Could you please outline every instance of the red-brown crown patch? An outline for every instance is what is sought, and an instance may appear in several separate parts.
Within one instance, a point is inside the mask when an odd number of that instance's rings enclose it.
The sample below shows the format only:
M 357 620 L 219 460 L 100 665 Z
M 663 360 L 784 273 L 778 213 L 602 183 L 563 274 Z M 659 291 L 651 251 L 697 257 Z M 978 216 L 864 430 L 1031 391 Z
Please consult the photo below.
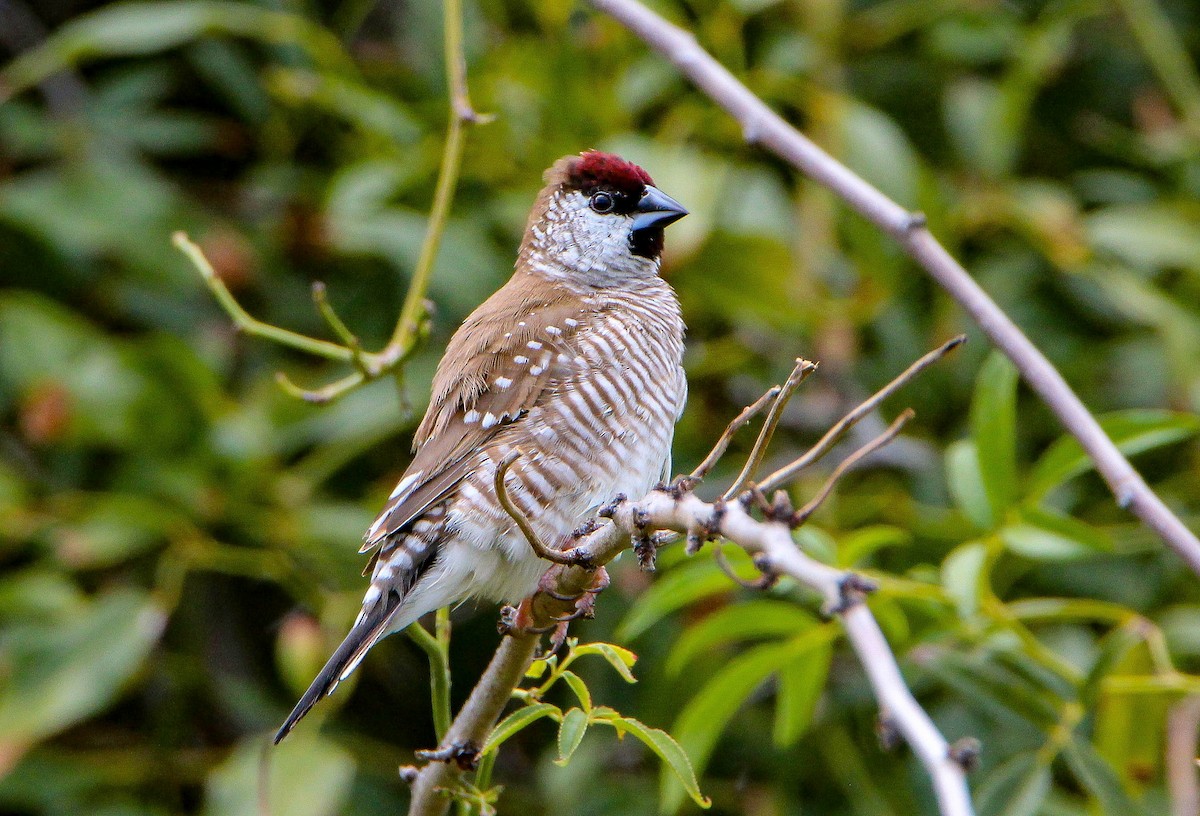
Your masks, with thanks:
M 653 185 L 653 180 L 647 172 L 637 165 L 614 154 L 591 150 L 583 153 L 569 165 L 567 176 L 567 184 L 588 193 L 598 189 L 610 190 L 627 195 L 636 200 L 641 196 L 646 185 Z

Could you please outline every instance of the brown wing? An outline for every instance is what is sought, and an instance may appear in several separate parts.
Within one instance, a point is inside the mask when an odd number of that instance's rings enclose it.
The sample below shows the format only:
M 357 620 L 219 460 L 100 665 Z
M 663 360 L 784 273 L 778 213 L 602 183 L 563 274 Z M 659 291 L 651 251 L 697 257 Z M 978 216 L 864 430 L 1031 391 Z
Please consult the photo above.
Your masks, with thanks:
M 584 302 L 577 295 L 545 283 L 535 284 L 519 273 L 469 316 L 452 338 L 435 374 L 430 404 L 413 440 L 417 454 L 365 539 L 364 552 L 417 520 L 427 509 L 450 495 L 475 464 L 474 455 L 504 426 L 516 420 L 536 404 L 549 383 L 561 376 L 576 360 L 572 339 L 584 328 L 588 317 Z

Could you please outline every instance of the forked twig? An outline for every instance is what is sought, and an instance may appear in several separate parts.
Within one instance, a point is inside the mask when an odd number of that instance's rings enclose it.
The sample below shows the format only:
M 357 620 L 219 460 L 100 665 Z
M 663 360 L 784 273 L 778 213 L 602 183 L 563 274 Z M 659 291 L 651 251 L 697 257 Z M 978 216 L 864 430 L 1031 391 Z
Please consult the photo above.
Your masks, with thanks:
M 783 412 L 791 396 L 802 382 L 817 369 L 817 364 L 799 357 L 792 372 L 778 392 L 752 449 L 742 470 L 731 486 L 725 491 L 723 498 L 728 500 L 739 493 L 753 477 L 764 456 Z
M 805 505 L 792 516 L 792 526 L 800 526 L 816 511 L 830 494 L 840 478 L 859 462 L 894 439 L 905 424 L 915 416 L 915 412 L 909 407 L 899 415 L 885 431 L 853 452 L 834 469 L 821 488 Z
M 527 515 L 517 507 L 509 495 L 505 478 L 511 467 L 523 453 L 519 448 L 509 452 L 496 466 L 494 481 L 494 488 L 497 499 L 504 510 L 513 520 L 525 536 L 533 551 L 541 558 L 556 564 L 569 565 L 578 564 L 577 560 L 547 546 L 539 537 Z
M 774 472 L 757 484 L 764 493 L 782 486 L 792 480 L 796 475 L 822 458 L 851 427 L 876 408 L 880 403 L 931 365 L 966 341 L 965 335 L 959 335 L 917 360 L 911 366 L 866 400 L 854 408 L 840 420 L 804 455 Z
M 781 386 L 776 385 L 769 389 L 754 402 L 745 408 L 732 420 L 718 439 L 709 453 L 701 463 L 686 478 L 693 483 L 698 483 L 704 479 L 725 453 L 735 434 L 755 416 L 774 400 L 781 390 Z
M 353 354 L 352 362 L 365 377 L 371 374 L 370 368 L 359 339 L 348 327 L 336 312 L 328 299 L 327 288 L 323 282 L 315 281 L 312 285 L 312 297 L 318 311 L 334 333 Z

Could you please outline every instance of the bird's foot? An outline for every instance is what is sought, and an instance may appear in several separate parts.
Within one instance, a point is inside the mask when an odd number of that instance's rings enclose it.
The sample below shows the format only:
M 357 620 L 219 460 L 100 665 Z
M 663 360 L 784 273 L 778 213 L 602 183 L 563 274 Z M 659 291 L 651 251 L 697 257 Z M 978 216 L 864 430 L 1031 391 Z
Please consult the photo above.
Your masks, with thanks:
M 570 622 L 580 619 L 591 619 L 595 617 L 595 606 L 596 596 L 610 585 L 610 579 L 608 573 L 602 566 L 595 571 L 592 583 L 577 596 L 565 596 L 556 592 L 550 587 L 543 586 L 542 590 L 558 601 L 574 602 L 574 610 L 569 614 L 556 618 L 558 622 L 550 643 L 552 651 L 560 649 L 566 639 Z
M 526 598 L 516 607 L 509 605 L 504 605 L 501 609 L 497 629 L 501 635 L 520 634 L 524 633 L 535 634 L 541 634 L 551 630 L 555 626 L 538 627 L 534 626 L 534 617 L 532 609 L 532 598 Z

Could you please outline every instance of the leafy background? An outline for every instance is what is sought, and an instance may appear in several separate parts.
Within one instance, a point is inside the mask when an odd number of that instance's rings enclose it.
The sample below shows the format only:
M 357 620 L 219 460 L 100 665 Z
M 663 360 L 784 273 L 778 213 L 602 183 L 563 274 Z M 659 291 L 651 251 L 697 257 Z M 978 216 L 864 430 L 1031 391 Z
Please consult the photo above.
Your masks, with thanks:
M 950 739 L 974 734 L 985 746 L 972 782 L 982 814 L 1166 813 L 1164 726 L 1172 704 L 1200 687 L 1200 605 L 1196 578 L 1115 504 L 1056 423 L 948 299 L 887 240 L 825 193 L 743 143 L 735 124 L 617 26 L 571 3 L 486 0 L 467 4 L 467 54 L 473 101 L 497 120 L 470 132 L 458 195 L 430 295 L 437 308 L 432 337 L 398 389 L 379 381 L 326 408 L 296 402 L 271 381 L 276 369 L 307 385 L 347 372 L 236 334 L 169 236 L 186 228 L 254 315 L 309 334 L 324 331 L 308 295 L 316 279 L 369 348 L 385 342 L 419 251 L 448 115 L 438 5 L 392 0 L 100 3 L 72 0 L 4 0 L 0 161 L 0 811 L 19 814 L 255 813 L 262 745 L 352 618 L 362 592 L 358 538 L 401 472 L 440 348 L 459 320 L 505 278 L 542 169 L 560 155 L 590 147 L 618 150 L 645 165 L 693 214 L 671 230 L 665 270 L 685 303 L 691 400 L 675 440 L 679 469 L 693 467 L 730 416 L 806 356 L 822 363 L 787 412 L 772 460 L 790 459 L 843 411 L 927 349 L 963 330 L 973 341 L 885 406 L 918 410 L 905 436 L 848 479 L 799 539 L 817 557 L 867 571 L 883 585 L 871 602 L 918 695 Z M 933 230 L 1040 345 L 1194 530 L 1200 521 L 1200 112 L 1200 7 L 1185 0 L 857 0 L 702 0 L 659 4 L 767 101 L 891 196 L 928 214 Z M 934 811 L 927 780 L 906 750 L 882 751 L 862 669 L 808 594 L 786 583 L 763 595 L 733 587 L 710 558 L 666 551 L 653 578 L 623 563 L 583 638 L 623 644 L 641 657 L 632 686 L 599 661 L 576 664 L 595 700 L 674 734 L 688 750 L 718 813 L 902 814 Z M 402 813 L 407 795 L 395 769 L 434 741 L 423 655 L 400 636 L 389 640 L 270 757 L 270 812 L 302 815 Z M 496 763 L 500 813 L 647 813 L 695 806 L 640 742 L 589 732 L 565 768 L 546 720 L 508 739 Z M 455 611 L 454 698 L 461 701 L 496 643 L 493 607 L 468 605 Z M 747 442 L 739 441 L 713 485 L 730 479 Z M 828 470 L 801 479 L 794 494 L 809 495 Z

